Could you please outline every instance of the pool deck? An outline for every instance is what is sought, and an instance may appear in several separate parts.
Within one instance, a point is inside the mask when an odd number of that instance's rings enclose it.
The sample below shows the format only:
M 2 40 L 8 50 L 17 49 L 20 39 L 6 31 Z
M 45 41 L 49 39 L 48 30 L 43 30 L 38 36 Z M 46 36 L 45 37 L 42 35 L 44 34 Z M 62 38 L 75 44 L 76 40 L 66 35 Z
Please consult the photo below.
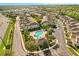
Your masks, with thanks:
M 43 31 L 40 37 L 40 39 L 43 38 L 45 38 L 45 33 L 46 35 L 47 31 Z M 34 32 L 30 32 L 30 37 L 31 35 L 34 39 L 38 39 L 35 37 L 34 36 L 36 31 L 32 31 Z

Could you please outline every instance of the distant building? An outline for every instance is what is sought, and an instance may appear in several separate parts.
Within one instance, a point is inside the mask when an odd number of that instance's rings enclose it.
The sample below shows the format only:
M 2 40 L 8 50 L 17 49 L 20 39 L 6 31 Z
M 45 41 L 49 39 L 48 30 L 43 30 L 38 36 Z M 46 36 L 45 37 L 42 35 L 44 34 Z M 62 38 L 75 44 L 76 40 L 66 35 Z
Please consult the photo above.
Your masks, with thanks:
M 47 25 L 51 23 L 50 22 L 48 18 L 48 16 L 43 16 L 42 23 L 43 25 Z
M 32 23 L 31 23 L 27 26 L 29 30 L 30 29 L 34 29 L 39 27 L 38 23 L 34 22 Z

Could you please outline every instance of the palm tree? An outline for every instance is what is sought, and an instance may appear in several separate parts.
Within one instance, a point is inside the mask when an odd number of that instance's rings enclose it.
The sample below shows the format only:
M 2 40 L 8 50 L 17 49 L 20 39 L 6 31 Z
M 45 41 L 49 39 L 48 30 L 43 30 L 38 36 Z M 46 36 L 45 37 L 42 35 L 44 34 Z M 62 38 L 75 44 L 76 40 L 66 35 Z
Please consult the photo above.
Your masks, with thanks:
M 55 37 L 52 33 L 52 35 L 46 34 L 46 37 L 48 41 L 50 46 L 52 46 L 55 42 L 54 43 Z
M 52 35 L 52 28 L 48 28 L 47 30 L 49 35 Z

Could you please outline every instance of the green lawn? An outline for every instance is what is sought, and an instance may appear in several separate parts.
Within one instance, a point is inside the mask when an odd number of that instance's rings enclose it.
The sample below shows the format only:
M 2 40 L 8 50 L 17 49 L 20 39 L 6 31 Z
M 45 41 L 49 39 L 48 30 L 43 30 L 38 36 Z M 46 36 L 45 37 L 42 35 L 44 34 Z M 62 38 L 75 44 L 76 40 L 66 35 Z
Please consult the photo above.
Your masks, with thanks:
M 3 43 L 0 42 L 1 43 L 0 48 L 0 55 L 3 55 L 4 53 L 4 48 L 3 50 L 4 46 Z
M 36 19 L 32 17 L 34 19 L 32 19 L 35 23 L 36 21 Z
M 71 56 L 72 55 L 79 56 L 79 53 L 71 47 L 68 46 L 67 48 Z
M 10 42 L 6 40 L 9 40 L 9 36 L 12 29 L 13 25 L 12 21 L 9 21 L 9 23 L 5 33 L 3 39 L 2 39 L 5 44 L 8 44 Z M 2 48 L 4 48 L 4 45 L 1 41 L 0 50 L 0 55 L 4 55 L 4 51 L 6 51 Z

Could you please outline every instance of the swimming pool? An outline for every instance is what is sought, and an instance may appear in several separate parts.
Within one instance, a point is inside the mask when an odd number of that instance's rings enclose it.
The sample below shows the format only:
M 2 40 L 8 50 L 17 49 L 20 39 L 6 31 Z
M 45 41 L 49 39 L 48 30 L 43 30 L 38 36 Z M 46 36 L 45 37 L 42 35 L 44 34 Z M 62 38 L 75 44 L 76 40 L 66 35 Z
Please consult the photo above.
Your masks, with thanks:
M 43 32 L 44 31 L 38 30 L 40 31 L 36 31 L 34 35 L 35 38 L 38 39 L 39 39 L 41 35 Z

